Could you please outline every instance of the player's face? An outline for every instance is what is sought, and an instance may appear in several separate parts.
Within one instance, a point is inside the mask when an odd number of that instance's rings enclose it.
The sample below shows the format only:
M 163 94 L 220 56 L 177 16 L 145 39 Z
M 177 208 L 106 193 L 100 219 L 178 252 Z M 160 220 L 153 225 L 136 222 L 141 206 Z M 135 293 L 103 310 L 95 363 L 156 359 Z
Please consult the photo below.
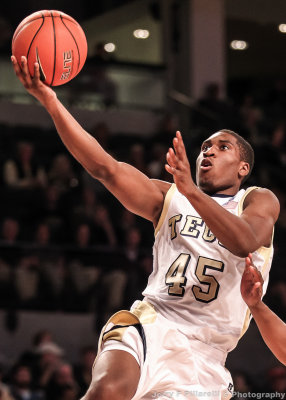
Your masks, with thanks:
M 196 170 L 196 175 L 197 183 L 201 190 L 208 193 L 218 193 L 233 194 L 239 188 L 241 180 L 241 173 L 244 174 L 245 168 L 248 164 L 240 159 L 239 149 L 236 138 L 227 133 L 221 132 L 217 132 L 202 143 L 201 151 L 197 159 Z

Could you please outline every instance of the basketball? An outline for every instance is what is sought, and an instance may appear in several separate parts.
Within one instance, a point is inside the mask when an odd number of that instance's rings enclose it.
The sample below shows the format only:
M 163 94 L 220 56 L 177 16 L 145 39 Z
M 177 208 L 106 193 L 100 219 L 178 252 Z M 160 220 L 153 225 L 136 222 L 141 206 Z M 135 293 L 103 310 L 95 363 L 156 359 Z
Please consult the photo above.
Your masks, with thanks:
M 30 75 L 34 76 L 34 63 L 39 62 L 41 80 L 46 84 L 50 86 L 57 86 L 67 83 L 79 73 L 85 63 L 87 55 L 87 41 L 83 30 L 76 20 L 63 12 L 52 10 L 43 10 L 34 13 L 25 18 L 18 26 L 15 31 L 12 40 L 12 52 L 21 66 L 21 56 L 26 56 Z

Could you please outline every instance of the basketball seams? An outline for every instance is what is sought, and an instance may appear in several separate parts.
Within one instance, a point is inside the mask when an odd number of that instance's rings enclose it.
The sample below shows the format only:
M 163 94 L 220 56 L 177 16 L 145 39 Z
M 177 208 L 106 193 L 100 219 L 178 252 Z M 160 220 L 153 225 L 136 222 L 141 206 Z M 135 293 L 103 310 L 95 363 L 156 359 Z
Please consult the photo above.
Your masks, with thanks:
M 41 14 L 43 15 L 36 17 L 32 19 L 30 19 L 22 26 L 20 26 L 18 31 L 16 30 L 14 34 L 12 40 L 12 44 L 18 35 L 22 30 L 25 27 L 29 24 L 39 19 L 46 18 L 50 18 L 52 17 L 49 15 L 45 15 Z M 69 21 L 75 25 L 79 25 L 76 21 L 71 18 L 69 19 L 64 15 L 61 14 L 57 16 L 52 16 L 54 18 L 65 18 Z
M 81 59 L 80 54 L 79 47 L 77 43 L 76 39 L 66 24 L 65 25 L 64 19 L 65 17 L 64 16 L 60 16 L 61 20 L 63 24 L 66 28 L 72 37 L 75 43 L 77 49 L 78 55 L 78 63 L 77 70 L 75 75 L 77 75 L 77 74 L 79 70 L 80 62 L 80 57 Z
M 45 16 L 43 15 L 40 17 L 42 18 L 42 22 L 40 26 L 33 37 L 30 43 L 27 53 L 26 58 L 27 56 L 27 61 L 28 59 L 29 53 L 32 45 L 38 33 L 44 24 L 45 20 Z
M 35 18 L 28 21 L 22 26 L 19 27 L 17 32 L 17 29 L 14 34 L 12 39 L 12 43 L 13 43 L 19 34 L 23 29 L 25 27 L 29 24 L 36 20 L 41 19 L 44 17 L 42 16 Z
M 50 12 L 51 14 L 53 27 L 54 41 L 54 59 L 53 72 L 52 79 L 50 84 L 52 87 L 54 79 L 55 75 L 56 63 L 56 39 L 55 26 L 54 17 L 52 13 L 52 11 Z

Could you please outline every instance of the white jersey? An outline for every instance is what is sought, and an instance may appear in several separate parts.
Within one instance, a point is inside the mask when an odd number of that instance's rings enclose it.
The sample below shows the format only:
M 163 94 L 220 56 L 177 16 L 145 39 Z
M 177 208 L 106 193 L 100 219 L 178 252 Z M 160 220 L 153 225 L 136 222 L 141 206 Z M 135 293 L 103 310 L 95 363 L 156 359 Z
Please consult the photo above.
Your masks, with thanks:
M 158 311 L 169 320 L 176 322 L 178 329 L 188 336 L 199 340 L 225 352 L 232 350 L 248 327 L 250 320 L 250 313 L 247 306 L 241 297 L 240 288 L 241 279 L 245 266 L 245 259 L 234 255 L 221 244 L 208 228 L 205 223 L 186 197 L 181 194 L 173 183 L 167 193 L 159 222 L 155 232 L 155 241 L 153 249 L 154 262 L 153 271 L 149 278 L 147 286 L 143 293 L 145 300 L 153 304 Z M 230 212 L 236 215 L 240 215 L 243 209 L 243 202 L 248 193 L 257 187 L 251 187 L 246 190 L 242 189 L 234 196 L 218 195 L 211 196 L 215 201 Z M 264 293 L 267 287 L 269 272 L 273 255 L 273 245 L 268 248 L 262 247 L 253 253 L 253 261 L 264 277 Z

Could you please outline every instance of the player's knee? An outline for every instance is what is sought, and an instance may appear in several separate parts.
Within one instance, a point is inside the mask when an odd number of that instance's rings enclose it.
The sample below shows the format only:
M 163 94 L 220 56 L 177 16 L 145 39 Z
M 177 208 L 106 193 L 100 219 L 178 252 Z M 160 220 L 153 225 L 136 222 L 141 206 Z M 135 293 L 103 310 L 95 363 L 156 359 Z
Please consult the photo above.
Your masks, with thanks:
M 89 389 L 86 394 L 81 400 L 127 400 L 131 399 L 134 395 L 129 394 L 127 388 L 121 385 L 115 384 L 117 383 L 103 382 L 98 382 L 97 384 Z

